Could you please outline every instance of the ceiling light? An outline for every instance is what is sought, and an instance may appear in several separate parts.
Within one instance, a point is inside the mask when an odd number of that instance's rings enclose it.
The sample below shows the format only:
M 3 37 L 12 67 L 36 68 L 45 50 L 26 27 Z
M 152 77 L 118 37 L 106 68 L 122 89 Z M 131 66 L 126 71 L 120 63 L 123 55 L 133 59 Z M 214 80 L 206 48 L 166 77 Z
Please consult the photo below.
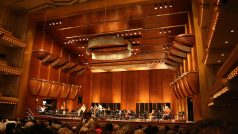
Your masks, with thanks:
M 229 32 L 234 33 L 236 31 L 233 29 Z
M 225 87 L 221 89 L 212 96 L 213 98 L 214 99 L 220 96 L 230 90 L 228 87 Z
M 208 102 L 208 106 L 213 106 L 214 104 L 214 102 L 210 102 L 209 104 Z
M 160 5 L 160 9 L 164 8 L 163 7 L 161 3 Z
M 225 41 L 225 44 L 228 44 L 229 42 L 230 41 Z
M 222 61 L 220 60 L 216 61 L 219 63 Z
M 158 8 L 156 3 L 154 9 L 157 10 Z
M 225 54 L 223 53 L 221 54 L 222 58 Z
M 173 7 L 171 3 L 170 2 L 169 6 L 171 9 Z

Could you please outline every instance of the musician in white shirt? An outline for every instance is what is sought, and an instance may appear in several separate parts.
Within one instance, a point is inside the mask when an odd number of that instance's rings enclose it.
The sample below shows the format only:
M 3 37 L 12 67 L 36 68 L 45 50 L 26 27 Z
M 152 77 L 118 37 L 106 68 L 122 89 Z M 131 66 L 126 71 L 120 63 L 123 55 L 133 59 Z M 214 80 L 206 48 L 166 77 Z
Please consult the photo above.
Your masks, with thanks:
M 78 115 L 82 115 L 86 110 L 86 106 L 83 104 L 79 110 L 77 111 Z

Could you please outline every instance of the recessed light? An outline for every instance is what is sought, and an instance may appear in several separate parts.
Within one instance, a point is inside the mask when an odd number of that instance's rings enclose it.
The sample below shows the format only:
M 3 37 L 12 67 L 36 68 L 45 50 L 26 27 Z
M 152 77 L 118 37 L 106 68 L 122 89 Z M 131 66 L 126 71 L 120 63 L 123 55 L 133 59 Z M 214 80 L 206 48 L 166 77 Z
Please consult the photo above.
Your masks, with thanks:
M 223 57 L 226 55 L 223 53 L 220 55 Z
M 220 63 L 222 61 L 219 60 L 216 62 Z
M 225 44 L 228 44 L 229 42 L 230 41 L 225 41 Z
M 234 33 L 236 31 L 233 29 L 229 32 Z
M 154 7 L 155 10 L 159 9 L 156 7 L 158 6 Z

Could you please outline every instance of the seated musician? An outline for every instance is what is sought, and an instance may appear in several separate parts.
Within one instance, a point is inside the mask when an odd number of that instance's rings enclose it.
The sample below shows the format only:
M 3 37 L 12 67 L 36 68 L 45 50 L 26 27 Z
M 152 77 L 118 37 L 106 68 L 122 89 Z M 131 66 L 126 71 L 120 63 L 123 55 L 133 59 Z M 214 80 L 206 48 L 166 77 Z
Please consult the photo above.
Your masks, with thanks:
M 162 119 L 166 119 L 164 120 L 169 119 L 170 119 L 171 110 L 170 109 L 168 106 L 165 106 L 163 111 L 163 115 Z
M 44 106 L 38 105 L 37 107 L 37 111 L 40 113 L 44 113 L 45 112 L 47 107 L 43 105 Z
M 81 115 L 86 111 L 86 106 L 83 104 L 79 110 L 77 111 L 78 115 L 82 116 Z
M 125 119 L 128 120 L 130 118 L 131 114 L 131 110 L 127 110 L 125 114 Z
M 83 104 L 81 107 L 82 112 L 84 113 L 86 110 L 86 106 Z
M 148 118 L 151 120 L 155 118 L 156 117 L 156 113 L 155 110 L 152 110 L 151 114 L 150 112 Z

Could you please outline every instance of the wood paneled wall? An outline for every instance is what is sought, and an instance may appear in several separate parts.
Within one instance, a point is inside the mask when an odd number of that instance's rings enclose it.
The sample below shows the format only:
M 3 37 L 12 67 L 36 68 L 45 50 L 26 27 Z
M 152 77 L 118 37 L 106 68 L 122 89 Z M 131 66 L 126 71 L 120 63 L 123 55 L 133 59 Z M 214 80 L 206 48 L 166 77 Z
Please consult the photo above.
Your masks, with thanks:
M 84 73 L 78 76 L 65 72 L 60 69 L 54 68 L 49 65 L 44 65 L 40 60 L 33 56 L 32 55 L 31 62 L 29 75 L 29 79 L 34 78 L 43 79 L 56 82 L 72 84 L 76 85 L 81 86 L 81 88 L 78 94 L 79 96 L 83 96 L 83 104 L 87 104 L 89 107 L 90 103 L 89 100 L 90 92 L 86 92 L 90 90 L 89 86 L 90 86 L 90 75 L 90 71 L 88 70 Z M 73 62 L 77 62 L 78 58 L 73 56 L 61 46 L 52 41 L 45 33 L 39 30 L 36 30 L 34 38 L 33 50 L 39 50 L 41 49 L 60 56 Z M 29 92 L 29 90 L 28 90 L 26 102 L 26 107 L 31 109 L 35 114 L 36 112 L 36 108 L 37 104 L 42 104 L 42 100 L 46 97 L 34 96 L 32 96 Z M 78 102 L 78 98 L 77 96 L 75 100 L 57 99 L 57 108 L 60 108 L 63 102 L 65 101 L 66 103 L 66 107 L 70 110 L 76 109 L 76 108 L 81 106 Z M 38 101 L 35 100 L 38 99 Z
M 149 103 L 164 102 L 171 103 L 171 106 L 175 106 L 176 103 L 173 101 L 175 97 L 169 84 L 169 83 L 173 81 L 175 76 L 173 71 L 169 70 L 132 71 L 124 72 L 92 73 L 88 70 L 81 75 L 76 76 L 65 72 L 59 69 L 52 68 L 50 65 L 46 65 L 42 64 L 40 60 L 32 56 L 29 78 L 34 78 L 45 79 L 50 81 L 54 81 L 64 83 L 74 84 L 80 86 L 81 84 L 81 89 L 77 96 L 82 96 L 82 104 L 85 104 L 88 108 L 92 102 L 110 103 L 121 103 L 121 109 L 129 109 L 136 110 L 136 103 L 140 102 L 143 103 Z M 42 49 L 61 56 L 72 61 L 77 61 L 77 59 L 73 57 L 59 45 L 54 42 L 49 38 L 41 31 L 37 31 L 35 37 L 34 41 L 33 50 L 37 50 Z M 66 107 L 70 110 L 75 109 L 81 105 L 81 104 L 78 104 L 78 99 L 71 101 L 67 101 L 63 99 L 58 99 L 57 107 L 60 108 L 62 102 L 66 101 Z M 31 96 L 28 92 L 27 99 L 27 107 L 33 108 L 34 110 L 38 102 L 45 98 L 35 96 Z M 36 98 L 40 99 L 37 103 Z
M 170 70 L 152 70 L 148 71 L 139 71 L 119 72 L 97 73 L 92 73 L 91 80 L 91 102 L 98 102 L 105 103 L 103 102 L 121 103 L 121 109 L 129 109 L 136 110 L 136 102 L 147 103 L 152 102 L 150 103 L 157 102 L 168 102 L 172 104 L 171 106 L 175 106 L 175 102 L 173 101 L 175 97 L 169 84 L 174 80 L 174 72 Z

